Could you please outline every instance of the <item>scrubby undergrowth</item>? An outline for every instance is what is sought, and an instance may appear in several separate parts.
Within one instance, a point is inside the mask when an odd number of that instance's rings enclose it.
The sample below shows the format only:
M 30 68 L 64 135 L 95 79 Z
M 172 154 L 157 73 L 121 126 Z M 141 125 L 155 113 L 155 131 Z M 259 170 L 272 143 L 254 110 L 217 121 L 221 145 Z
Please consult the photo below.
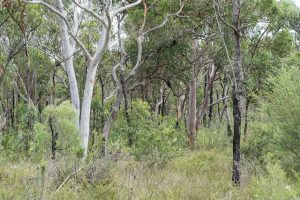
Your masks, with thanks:
M 233 187 L 231 180 L 231 152 L 229 147 L 221 149 L 206 149 L 191 153 L 187 152 L 176 158 L 171 159 L 162 166 L 154 166 L 142 161 L 136 161 L 133 157 L 126 155 L 115 155 L 100 159 L 96 159 L 86 165 L 82 164 L 80 160 L 76 162 L 56 161 L 55 164 L 51 161 L 36 164 L 26 161 L 16 164 L 6 162 L 2 161 L 0 169 L 0 199 L 99 199 L 296 199 L 300 192 L 296 185 L 291 183 L 284 172 L 279 165 L 267 165 L 266 171 L 262 172 L 255 172 L 254 166 L 244 160 L 243 165 L 243 178 L 241 187 Z

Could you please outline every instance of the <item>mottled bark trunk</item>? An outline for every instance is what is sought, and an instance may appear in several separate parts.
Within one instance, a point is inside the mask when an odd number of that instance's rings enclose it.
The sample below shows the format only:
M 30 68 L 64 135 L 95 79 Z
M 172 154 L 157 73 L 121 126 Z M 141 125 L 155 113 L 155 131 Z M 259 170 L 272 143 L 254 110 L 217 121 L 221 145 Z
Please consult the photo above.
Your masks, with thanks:
M 201 123 L 202 122 L 207 111 L 209 107 L 209 103 L 210 95 L 209 95 L 212 88 L 216 73 L 216 70 L 213 64 L 212 64 L 210 68 L 208 69 L 207 76 L 207 80 L 205 86 L 204 94 L 204 98 L 201 105 L 201 109 L 199 109 L 199 112 L 196 121 L 196 130 L 198 131 L 200 129 Z
M 191 151 L 192 150 L 193 150 L 195 146 L 195 140 L 197 131 L 196 128 L 196 82 L 195 80 L 191 80 L 189 88 L 190 88 L 189 97 L 189 103 L 188 122 L 187 126 L 188 130 L 188 145 Z
M 53 124 L 53 119 L 50 117 L 48 121 L 51 132 L 51 159 L 53 160 L 57 159 L 56 158 L 57 145 L 58 133 L 55 129 L 54 125 Z
M 132 134 L 130 118 L 128 110 L 129 104 L 128 106 L 127 89 L 127 85 L 125 81 L 124 80 L 123 71 L 121 71 L 120 76 L 122 91 L 124 99 L 124 103 L 125 115 L 128 128 L 129 126 L 128 135 L 128 144 L 130 148 L 133 144 L 133 136 Z
M 213 106 L 210 106 L 209 108 L 208 117 L 209 115 L 209 127 L 211 125 L 213 116 Z M 210 96 L 209 99 L 210 105 L 211 105 L 212 105 L 214 101 L 213 96 L 213 83 L 210 89 L 209 96 Z
M 248 95 L 246 99 L 246 104 L 245 117 L 244 132 L 244 141 L 246 141 L 247 136 L 248 122 L 248 115 L 249 107 L 251 99 L 250 95 L 249 97 Z
M 163 85 L 160 89 L 160 96 L 158 101 L 155 106 L 155 115 L 159 116 L 158 115 L 162 112 L 160 112 L 161 110 L 161 106 L 164 100 L 163 98 L 164 92 L 164 87 Z
M 108 143 L 108 139 L 111 127 L 112 127 L 113 123 L 115 120 L 117 116 L 122 99 L 122 92 L 120 91 L 118 91 L 118 93 L 114 102 L 112 106 L 110 114 L 104 125 L 103 131 L 102 131 L 105 144 L 104 145 L 105 155 L 107 155 L 108 149 L 107 147 Z
M 241 42 L 240 17 L 240 11 L 241 7 L 240 4 L 240 0 L 233 0 L 233 25 L 235 29 L 234 32 L 234 51 L 235 53 L 234 68 L 235 81 L 234 85 L 232 98 L 233 102 L 233 113 L 234 125 L 233 148 L 233 163 L 232 180 L 236 185 L 240 185 L 240 147 L 241 125 L 241 96 L 242 90 L 241 86 L 242 80 L 242 68 L 241 70 L 242 62 Z
M 176 122 L 175 126 L 176 128 L 180 128 L 180 122 L 182 117 L 183 109 L 184 111 L 185 99 L 185 95 L 181 95 L 183 96 L 178 97 L 177 101 L 176 110 Z
M 227 124 L 227 130 L 228 136 L 232 136 L 232 130 L 231 126 L 230 115 L 228 111 L 228 108 L 227 99 L 224 99 L 223 102 L 224 107 L 223 108 L 221 115 L 221 119 L 225 113 L 225 116 Z M 223 94 L 223 98 L 227 96 L 228 90 L 226 83 L 224 83 Z

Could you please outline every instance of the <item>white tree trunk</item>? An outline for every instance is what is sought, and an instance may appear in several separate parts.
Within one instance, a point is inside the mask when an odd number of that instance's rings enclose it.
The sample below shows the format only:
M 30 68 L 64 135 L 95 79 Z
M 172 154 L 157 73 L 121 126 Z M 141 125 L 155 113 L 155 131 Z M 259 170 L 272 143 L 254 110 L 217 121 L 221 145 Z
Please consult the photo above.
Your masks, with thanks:
M 62 0 L 57 0 L 58 4 L 58 10 L 46 2 L 42 1 L 25 1 L 28 3 L 43 5 L 60 17 L 60 24 L 62 31 L 61 38 L 62 36 L 62 51 L 64 59 L 64 62 L 68 77 L 72 104 L 78 113 L 77 124 L 80 130 L 82 142 L 82 146 L 84 149 L 84 156 L 87 156 L 88 148 L 89 132 L 90 112 L 94 83 L 98 65 L 104 53 L 107 49 L 110 37 L 110 33 L 113 19 L 117 14 L 134 7 L 141 3 L 143 0 L 138 0 L 132 3 L 116 9 L 112 9 L 112 0 L 106 0 L 105 12 L 100 16 L 92 10 L 82 5 L 77 0 L 73 0 L 73 25 L 69 24 L 66 10 Z M 79 8 L 90 14 L 102 23 L 103 28 L 101 32 L 100 39 L 97 49 L 93 56 L 91 56 L 87 49 L 77 36 L 79 24 L 78 15 L 79 17 Z M 76 45 L 80 46 L 88 60 L 88 67 L 82 103 L 80 111 L 80 101 L 77 82 L 74 67 L 74 60 L 73 56 Z M 133 75 L 139 65 L 136 65 L 132 71 Z M 141 60 L 141 53 L 140 51 L 139 61 Z M 68 37 L 72 35 L 72 39 Z
M 77 117 L 76 124 L 79 129 L 79 116 L 80 110 L 79 112 L 80 106 L 80 100 L 79 96 L 77 80 L 76 77 L 73 62 L 74 64 L 74 56 L 73 58 L 74 50 L 74 45 L 72 48 L 70 41 L 68 32 L 68 28 L 64 20 L 60 18 L 60 24 L 62 31 L 61 35 L 62 39 L 62 51 L 64 60 L 64 64 L 66 69 L 69 83 L 70 94 L 73 107 L 74 107 L 77 112 Z M 58 1 L 59 5 L 59 8 L 62 14 L 66 17 L 66 11 L 64 10 L 64 6 L 61 0 Z
M 93 92 L 94 85 L 97 68 L 94 66 L 89 66 L 87 72 L 86 81 L 85 83 L 84 94 L 82 102 L 81 110 L 80 125 L 80 131 L 82 142 L 82 146 L 84 150 L 84 154 L 86 157 L 88 149 L 89 134 L 90 114 L 91 104 Z

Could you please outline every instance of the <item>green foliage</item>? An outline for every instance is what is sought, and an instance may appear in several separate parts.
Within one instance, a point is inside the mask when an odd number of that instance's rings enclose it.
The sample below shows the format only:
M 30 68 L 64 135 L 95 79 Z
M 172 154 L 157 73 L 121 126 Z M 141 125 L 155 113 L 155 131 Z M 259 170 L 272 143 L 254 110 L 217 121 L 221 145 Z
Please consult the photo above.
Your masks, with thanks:
M 10 129 L 3 134 L 0 135 L 0 143 L 1 155 L 11 160 L 15 160 L 22 159 L 28 155 L 28 151 L 30 147 L 30 143 L 34 136 L 32 133 L 33 124 L 36 122 L 38 114 L 37 109 L 33 106 L 20 103 L 15 109 L 16 115 L 15 127 Z
M 260 112 L 255 113 L 255 120 L 251 126 L 251 132 L 243 149 L 244 152 L 248 157 L 261 163 L 272 162 L 279 162 L 284 168 L 290 172 L 293 170 L 298 170 L 300 166 L 299 152 L 300 124 L 298 119 L 300 114 L 300 80 L 299 68 L 293 67 L 289 69 L 284 68 L 279 71 L 280 76 L 271 80 L 271 81 L 275 86 L 273 90 L 269 95 L 267 101 L 263 102 L 261 106 L 262 108 Z
M 293 37 L 289 31 L 290 30 L 285 29 L 283 30 L 282 30 L 276 34 L 272 43 L 272 47 L 271 48 L 274 55 L 281 57 L 281 58 L 286 56 L 291 53 L 291 49 L 292 50 L 294 45 L 294 41 Z
M 59 149 L 59 153 L 64 154 L 73 154 L 80 153 L 82 150 L 80 144 L 80 138 L 78 129 L 76 123 L 76 119 L 78 114 L 72 106 L 70 102 L 66 101 L 57 106 L 51 105 L 45 108 L 43 112 L 44 116 L 42 123 L 35 123 L 34 130 L 35 136 L 31 144 L 32 153 L 41 156 L 45 155 L 46 152 L 50 153 L 50 150 L 52 146 L 51 141 L 56 140 L 56 148 Z M 58 138 L 56 139 L 54 137 L 52 134 L 58 134 Z
M 272 151 L 274 154 L 275 150 L 278 154 L 278 149 L 276 143 L 277 139 L 276 141 L 275 129 L 268 122 L 264 121 L 260 122 L 255 122 L 251 124 L 251 131 L 250 135 L 247 139 L 245 144 L 242 147 L 242 151 L 247 157 L 249 159 L 257 162 L 263 164 L 266 162 L 268 156 Z
M 253 199 L 263 200 L 264 199 L 271 199 L 275 200 L 290 199 L 297 199 L 296 192 L 296 191 L 293 185 L 289 182 L 283 169 L 278 165 L 268 165 L 267 168 L 267 175 L 258 177 L 259 178 L 254 178 L 253 183 L 253 191 L 252 196 L 253 194 Z
M 300 72 L 299 68 L 293 68 L 289 69 L 283 69 L 279 78 L 274 79 L 275 87 L 274 91 L 270 97 L 270 103 L 265 106 L 267 110 L 271 121 L 278 126 L 280 133 L 278 137 L 278 143 L 281 147 L 283 151 L 292 153 L 295 157 L 294 161 L 295 168 L 297 165 L 297 169 L 300 169 L 300 161 L 299 154 L 300 150 L 299 146 L 300 140 L 300 124 L 299 120 L 300 112 Z
M 31 149 L 32 153 L 39 154 L 40 156 L 47 155 L 48 152 L 49 154 L 49 148 L 51 145 L 51 133 L 50 135 L 48 131 L 46 125 L 41 123 L 36 123 L 34 126 L 34 139 L 31 145 Z
M 176 130 L 174 126 L 175 126 L 175 120 L 170 117 L 160 117 L 151 115 L 149 106 L 147 103 L 140 100 L 135 100 L 132 104 L 129 114 L 130 118 L 130 124 L 128 127 L 126 120 L 123 115 L 119 115 L 119 116 L 112 130 L 112 134 L 111 138 L 112 142 L 112 146 L 117 140 L 125 145 L 126 145 L 128 138 L 128 131 L 131 134 L 134 142 L 131 148 L 127 149 L 138 159 L 146 160 L 152 163 L 156 162 L 163 163 L 169 158 L 179 154 L 185 145 L 185 135 L 184 130 Z
M 202 150 L 219 149 L 221 150 L 227 147 L 230 143 L 230 139 L 228 136 L 228 134 L 226 128 L 226 124 L 222 124 L 219 126 L 211 127 L 209 128 L 201 127 L 197 137 L 197 145 L 201 151 Z

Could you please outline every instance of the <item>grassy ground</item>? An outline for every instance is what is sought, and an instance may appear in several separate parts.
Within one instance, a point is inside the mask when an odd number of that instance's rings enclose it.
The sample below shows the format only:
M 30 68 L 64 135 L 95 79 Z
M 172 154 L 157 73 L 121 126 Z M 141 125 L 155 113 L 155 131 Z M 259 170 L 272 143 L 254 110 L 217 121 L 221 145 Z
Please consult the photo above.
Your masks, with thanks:
M 122 155 L 107 159 L 97 160 L 89 165 L 61 162 L 57 162 L 55 167 L 52 162 L 45 162 L 42 164 L 35 164 L 28 162 L 23 162 L 16 164 L 1 162 L 0 171 L 0 199 L 73 199 L 130 199 L 134 200 L 147 199 L 169 199 L 180 200 L 185 199 L 190 200 L 205 199 L 205 200 L 226 199 L 296 199 L 297 194 L 294 189 L 294 185 L 290 185 L 283 172 L 279 167 L 271 168 L 270 173 L 264 177 L 253 177 L 253 166 L 247 162 L 243 162 L 243 170 L 242 183 L 240 187 L 233 187 L 231 181 L 231 152 L 229 148 L 225 148 L 223 151 L 213 149 L 190 153 L 186 153 L 179 157 L 172 159 L 163 166 L 148 165 L 142 162 L 135 161 L 128 156 Z M 77 173 L 71 173 L 79 169 Z M 81 170 L 80 166 L 84 166 Z

